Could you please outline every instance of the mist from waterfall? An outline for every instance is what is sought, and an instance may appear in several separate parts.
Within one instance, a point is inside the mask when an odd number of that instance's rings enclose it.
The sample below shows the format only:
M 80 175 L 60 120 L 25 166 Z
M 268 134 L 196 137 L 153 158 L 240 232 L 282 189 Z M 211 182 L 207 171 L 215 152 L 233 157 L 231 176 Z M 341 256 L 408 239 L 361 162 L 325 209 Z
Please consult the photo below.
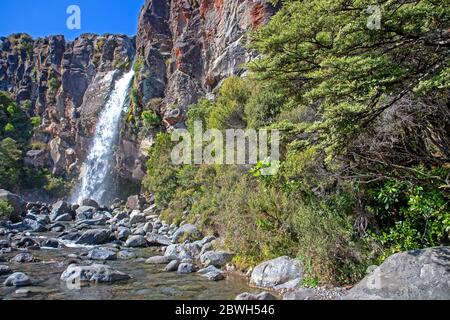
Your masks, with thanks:
M 113 160 L 114 148 L 117 141 L 120 121 L 122 113 L 126 107 L 125 104 L 127 100 L 128 92 L 135 73 L 132 69 L 115 82 L 114 88 L 99 116 L 98 122 L 96 126 L 95 134 L 89 150 L 87 158 L 83 166 L 84 172 L 79 186 L 72 198 L 72 202 L 80 204 L 84 199 L 93 199 L 103 206 L 108 191 L 109 183 L 113 169 Z M 112 76 L 112 73 L 106 76 Z

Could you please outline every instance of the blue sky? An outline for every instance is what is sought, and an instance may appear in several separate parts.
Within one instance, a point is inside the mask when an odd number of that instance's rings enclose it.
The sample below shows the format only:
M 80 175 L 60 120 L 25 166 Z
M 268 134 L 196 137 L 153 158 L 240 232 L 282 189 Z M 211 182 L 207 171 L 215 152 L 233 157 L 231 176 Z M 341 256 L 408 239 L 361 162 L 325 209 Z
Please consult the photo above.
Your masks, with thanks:
M 130 35 L 136 35 L 137 25 L 139 11 L 146 0 L 0 0 L 0 10 L 1 14 L 0 23 L 0 36 L 6 36 L 12 33 L 24 32 L 29 34 L 34 38 L 50 35 L 63 34 L 66 38 L 71 40 L 83 33 L 95 33 L 99 34 L 108 33 L 118 33 Z M 71 5 L 77 5 L 81 10 L 81 30 L 68 30 L 66 23 L 70 15 L 66 13 L 67 9 Z

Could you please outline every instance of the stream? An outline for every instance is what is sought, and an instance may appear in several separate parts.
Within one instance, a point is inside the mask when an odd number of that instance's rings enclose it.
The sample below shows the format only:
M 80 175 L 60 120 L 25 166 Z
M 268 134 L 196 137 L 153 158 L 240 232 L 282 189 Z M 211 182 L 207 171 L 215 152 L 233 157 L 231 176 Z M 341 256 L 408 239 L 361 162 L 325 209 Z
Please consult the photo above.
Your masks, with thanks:
M 160 254 L 157 248 L 126 248 L 126 250 L 135 254 L 135 258 L 128 260 L 118 260 L 103 262 L 115 269 L 130 275 L 132 279 L 117 282 L 109 284 L 92 284 L 84 285 L 80 288 L 73 288 L 65 282 L 60 280 L 61 275 L 72 260 L 68 255 L 81 257 L 85 265 L 90 263 L 85 256 L 93 246 L 78 247 L 58 249 L 42 248 L 38 250 L 30 250 L 16 251 L 6 254 L 0 255 L 0 264 L 9 266 L 13 272 L 24 272 L 33 279 L 33 285 L 22 288 L 0 286 L 0 299 L 13 300 L 148 300 L 232 300 L 239 294 L 243 292 L 255 292 L 248 285 L 246 279 L 235 275 L 230 275 L 224 280 L 216 282 L 206 279 L 195 273 L 181 275 L 175 272 L 163 272 L 164 266 L 144 264 L 147 258 Z M 37 261 L 29 263 L 4 262 L 22 252 L 30 252 Z M 4 282 L 8 275 L 0 276 L 0 283 Z M 114 246 L 102 245 L 101 248 L 108 247 L 114 249 Z

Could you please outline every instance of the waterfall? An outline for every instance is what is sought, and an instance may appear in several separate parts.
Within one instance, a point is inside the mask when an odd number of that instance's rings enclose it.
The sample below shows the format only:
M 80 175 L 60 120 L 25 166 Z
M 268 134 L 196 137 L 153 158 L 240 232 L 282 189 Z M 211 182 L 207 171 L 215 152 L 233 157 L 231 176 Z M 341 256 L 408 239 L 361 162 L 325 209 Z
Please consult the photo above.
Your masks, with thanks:
M 113 150 L 116 143 L 122 113 L 124 110 L 129 88 L 135 72 L 131 70 L 115 82 L 114 88 L 100 114 L 92 143 L 88 152 L 87 158 L 84 164 L 84 174 L 82 175 L 81 182 L 76 192 L 72 198 L 72 202 L 80 204 L 83 199 L 92 199 L 96 201 L 100 204 L 104 204 L 105 198 L 108 188 L 110 178 L 113 168 Z

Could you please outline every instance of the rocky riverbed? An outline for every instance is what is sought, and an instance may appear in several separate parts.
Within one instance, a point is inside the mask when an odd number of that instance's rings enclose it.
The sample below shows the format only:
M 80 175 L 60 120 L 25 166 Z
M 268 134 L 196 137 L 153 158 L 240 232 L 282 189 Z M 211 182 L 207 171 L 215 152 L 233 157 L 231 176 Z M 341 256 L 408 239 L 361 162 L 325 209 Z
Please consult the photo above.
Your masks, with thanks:
M 26 214 L 20 222 L 4 221 L 0 230 L 0 298 L 5 299 L 233 299 L 240 293 L 245 291 L 256 292 L 248 284 L 247 279 L 223 271 L 232 258 L 230 253 L 212 250 L 217 239 L 213 237 L 203 237 L 194 225 L 171 226 L 160 220 L 155 205 L 150 205 L 142 211 L 140 200 L 136 198 L 136 202 L 130 204 L 134 209 L 117 206 L 102 208 L 92 200 L 85 200 L 82 206 L 72 206 L 65 202 L 61 201 L 51 205 L 26 203 Z
M 238 271 L 232 263 L 233 253 L 225 251 L 221 240 L 213 236 L 203 235 L 196 226 L 185 222 L 170 225 L 161 220 L 158 209 L 150 200 L 147 204 L 140 196 L 130 197 L 126 204 L 118 202 L 107 208 L 101 207 L 93 200 L 84 200 L 81 206 L 59 201 L 51 205 L 40 203 L 26 203 L 18 196 L 0 189 L 0 199 L 8 201 L 16 212 L 7 219 L 0 220 L 0 299 L 135 299 L 244 300 L 271 300 L 275 299 L 294 300 L 378 299 L 450 299 L 450 247 L 442 247 L 408 251 L 392 255 L 383 264 L 369 268 L 367 276 L 352 288 L 338 288 L 334 287 L 302 288 L 305 270 L 300 260 L 287 257 L 281 257 L 262 263 L 244 274 Z

